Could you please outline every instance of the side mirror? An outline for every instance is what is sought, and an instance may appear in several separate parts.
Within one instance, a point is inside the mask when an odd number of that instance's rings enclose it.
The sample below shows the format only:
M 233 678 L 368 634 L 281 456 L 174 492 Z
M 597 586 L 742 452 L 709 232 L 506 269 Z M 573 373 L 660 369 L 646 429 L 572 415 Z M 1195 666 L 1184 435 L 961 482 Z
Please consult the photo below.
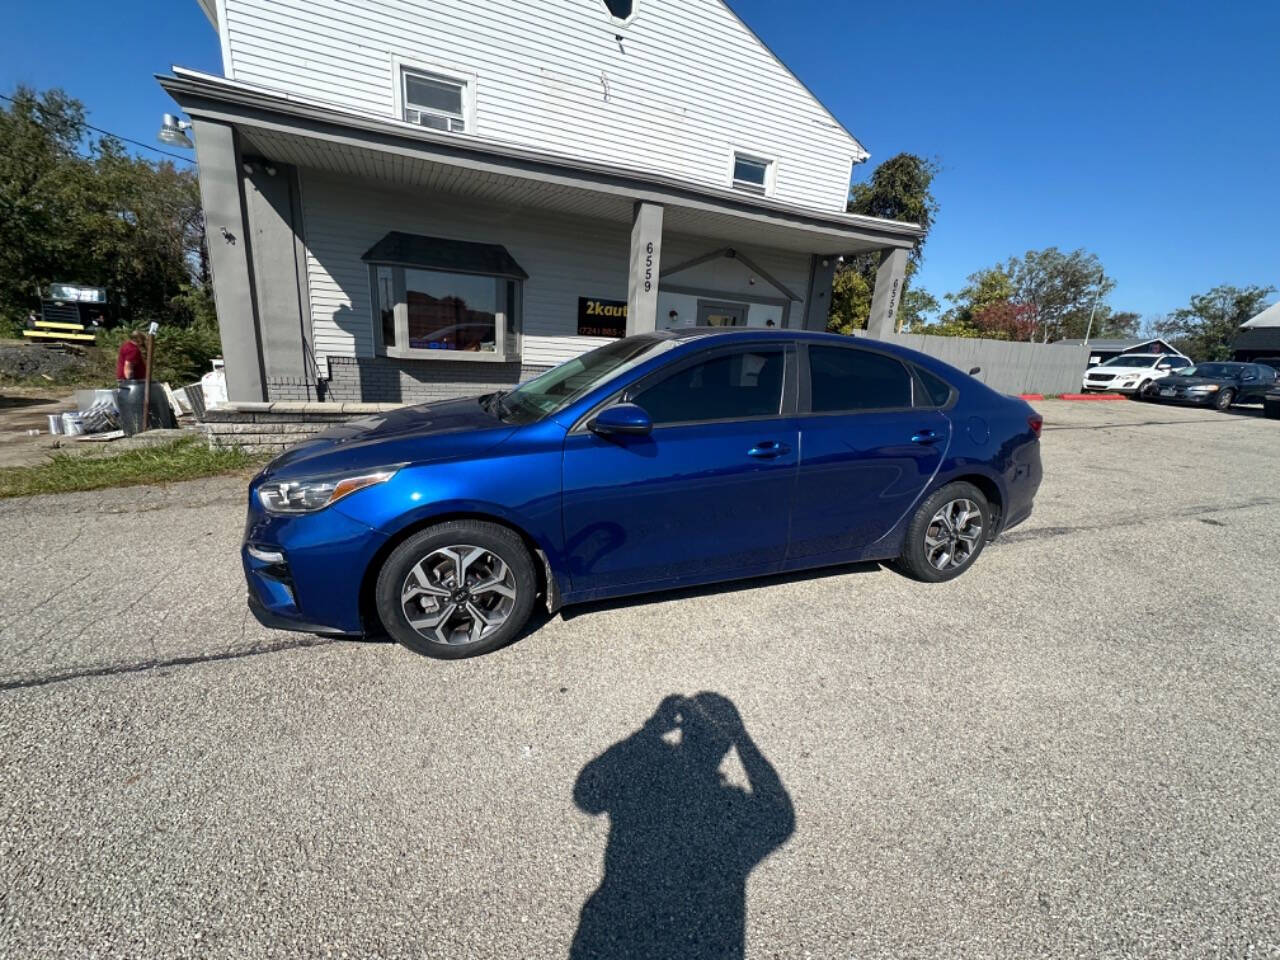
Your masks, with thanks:
M 968 369 L 968 375 L 975 376 L 981 372 L 981 366 L 976 366 Z
M 1157 370 L 1167 370 L 1171 369 L 1171 365 L 1167 363 L 1162 363 L 1157 366 Z
M 587 428 L 596 434 L 604 436 L 617 435 L 647 435 L 652 432 L 653 424 L 647 412 L 637 405 L 630 403 L 619 403 L 604 409 L 587 424 Z

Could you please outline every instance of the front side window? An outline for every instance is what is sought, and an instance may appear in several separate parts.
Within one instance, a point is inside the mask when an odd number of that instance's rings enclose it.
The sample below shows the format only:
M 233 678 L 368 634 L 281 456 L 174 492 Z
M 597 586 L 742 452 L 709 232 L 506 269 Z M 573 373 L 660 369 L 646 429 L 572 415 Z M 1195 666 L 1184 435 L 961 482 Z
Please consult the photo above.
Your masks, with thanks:
M 756 193 L 764 193 L 768 191 L 772 161 L 735 153 L 734 158 L 732 178 L 734 187 Z
M 518 355 L 519 301 L 518 281 L 509 278 L 378 264 L 372 268 L 377 304 L 377 325 L 383 352 L 389 356 L 437 359 L 507 359 Z
M 810 408 L 816 413 L 859 411 L 906 408 L 912 406 L 912 383 L 910 374 L 905 366 L 894 358 L 868 351 L 838 347 L 810 346 L 808 350 L 810 375 Z
M 784 366 L 784 352 L 780 347 L 722 354 L 684 368 L 655 384 L 641 389 L 631 400 L 646 411 L 655 425 L 700 421 L 740 419 L 780 415 Z
M 443 76 L 405 68 L 402 72 L 403 119 L 411 123 L 448 132 L 465 132 L 467 126 L 465 112 L 466 86 L 464 82 Z

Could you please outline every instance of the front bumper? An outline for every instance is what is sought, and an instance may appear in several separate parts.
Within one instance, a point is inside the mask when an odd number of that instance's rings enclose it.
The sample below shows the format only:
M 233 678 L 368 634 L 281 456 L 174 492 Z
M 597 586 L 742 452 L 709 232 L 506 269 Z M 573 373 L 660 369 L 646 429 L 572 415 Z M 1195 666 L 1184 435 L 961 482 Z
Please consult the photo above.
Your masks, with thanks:
M 1135 382 L 1131 382 L 1124 385 L 1120 385 L 1113 382 L 1096 382 L 1085 380 L 1082 383 L 1082 392 L 1088 393 L 1093 392 L 1130 394 L 1135 392 L 1139 384 Z
M 332 508 L 305 515 L 289 516 L 270 515 L 261 509 L 252 490 L 241 555 L 248 588 L 250 610 L 261 623 L 272 628 L 316 633 L 361 634 L 365 632 L 361 608 L 361 591 L 366 572 L 386 539 L 384 535 Z M 279 553 L 279 561 L 261 558 L 263 553 Z

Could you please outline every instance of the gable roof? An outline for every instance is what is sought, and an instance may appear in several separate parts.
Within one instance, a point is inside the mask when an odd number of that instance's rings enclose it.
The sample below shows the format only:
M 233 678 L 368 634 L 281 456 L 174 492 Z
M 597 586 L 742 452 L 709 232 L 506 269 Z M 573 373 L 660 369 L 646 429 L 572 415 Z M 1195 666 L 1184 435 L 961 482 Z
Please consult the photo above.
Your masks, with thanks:
M 1135 347 L 1156 343 L 1160 343 L 1172 349 L 1172 345 L 1163 338 L 1157 337 L 1150 338 L 1117 338 L 1107 339 L 1091 338 L 1087 342 L 1082 338 L 1074 338 L 1059 340 L 1053 342 L 1065 345 L 1086 345 L 1101 350 L 1109 350 L 1128 351 Z
M 741 25 L 774 60 L 805 92 L 836 126 L 850 138 L 861 154 L 856 159 L 857 163 L 865 162 L 871 155 L 858 139 L 847 127 L 814 92 L 769 45 L 732 6 L 727 0 L 719 0 L 722 4 Z
M 1243 328 L 1276 327 L 1280 327 L 1280 301 L 1276 302 L 1254 317 L 1242 324 Z

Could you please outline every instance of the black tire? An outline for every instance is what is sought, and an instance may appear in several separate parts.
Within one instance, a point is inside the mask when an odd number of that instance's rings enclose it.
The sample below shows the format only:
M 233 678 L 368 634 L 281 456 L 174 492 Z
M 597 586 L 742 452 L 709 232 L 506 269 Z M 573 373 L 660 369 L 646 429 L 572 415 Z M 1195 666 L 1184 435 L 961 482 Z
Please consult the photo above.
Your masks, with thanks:
M 955 482 L 942 487 L 926 499 L 917 509 L 907 529 L 903 552 L 897 564 L 903 572 L 917 580 L 934 583 L 953 579 L 971 567 L 981 553 L 991 535 L 992 517 L 990 505 L 981 490 L 966 482 Z M 981 529 L 975 543 L 959 564 L 941 569 L 929 559 L 929 547 L 925 544 L 936 515 L 949 503 L 966 499 L 976 506 L 981 518 Z
M 1135 401 L 1144 401 L 1148 399 L 1146 393 L 1150 387 L 1152 381 L 1145 381 L 1137 386 L 1128 398 Z
M 1217 393 L 1214 400 L 1214 405 L 1215 409 L 1221 412 L 1227 412 L 1235 401 L 1235 391 L 1231 388 L 1227 388 Z
M 527 623 L 536 599 L 537 579 L 533 560 L 520 537 L 505 526 L 481 521 L 463 520 L 443 522 L 410 536 L 389 555 L 378 574 L 375 597 L 378 616 L 390 636 L 407 648 L 425 656 L 440 659 L 458 659 L 490 653 L 515 639 Z M 477 570 L 491 575 L 501 561 L 511 577 L 503 577 L 505 589 L 514 590 L 514 598 L 477 592 L 473 595 L 453 583 L 454 596 L 427 595 L 424 589 L 417 601 L 423 605 L 425 619 L 451 605 L 456 608 L 432 639 L 410 625 L 401 598 L 412 574 L 415 584 L 422 584 L 419 565 L 435 557 L 431 571 L 449 569 L 445 551 L 462 545 L 482 551 L 474 561 Z M 489 633 L 473 641 L 459 642 L 457 637 L 471 632 L 465 625 L 478 622 L 465 609 L 490 603 L 510 608 L 501 613 L 505 618 Z M 464 563 L 460 559 L 442 580 L 429 583 L 432 590 L 448 584 L 449 575 L 456 581 L 456 568 Z M 463 566 L 464 589 L 472 572 L 469 566 Z M 497 620 L 498 610 L 483 610 Z M 438 639 L 442 632 L 455 643 Z
M 1280 401 L 1274 401 L 1269 399 L 1264 401 L 1264 416 L 1267 418 L 1280 420 Z

